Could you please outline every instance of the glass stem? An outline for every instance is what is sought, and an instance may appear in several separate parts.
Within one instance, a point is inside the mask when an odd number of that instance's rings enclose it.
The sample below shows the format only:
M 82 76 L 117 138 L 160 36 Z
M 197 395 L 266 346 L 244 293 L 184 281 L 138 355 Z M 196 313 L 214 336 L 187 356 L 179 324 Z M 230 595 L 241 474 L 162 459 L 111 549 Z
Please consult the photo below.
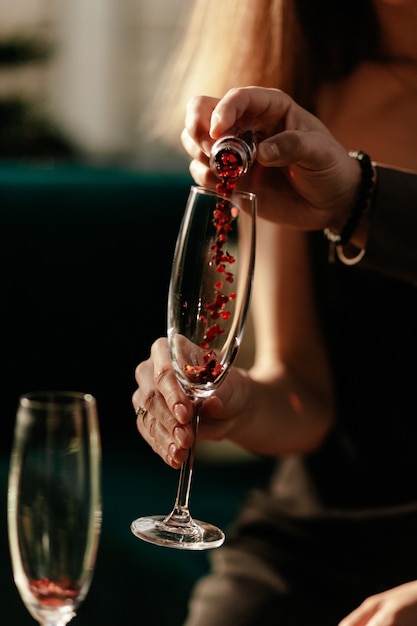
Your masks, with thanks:
M 194 404 L 194 412 L 191 424 L 193 429 L 194 437 L 194 441 L 188 452 L 187 458 L 181 466 L 178 486 L 174 508 L 168 519 L 176 524 L 183 525 L 191 523 L 191 517 L 189 511 L 189 502 L 194 461 L 196 440 L 199 420 L 199 412 L 202 405 L 202 400 L 196 400 Z

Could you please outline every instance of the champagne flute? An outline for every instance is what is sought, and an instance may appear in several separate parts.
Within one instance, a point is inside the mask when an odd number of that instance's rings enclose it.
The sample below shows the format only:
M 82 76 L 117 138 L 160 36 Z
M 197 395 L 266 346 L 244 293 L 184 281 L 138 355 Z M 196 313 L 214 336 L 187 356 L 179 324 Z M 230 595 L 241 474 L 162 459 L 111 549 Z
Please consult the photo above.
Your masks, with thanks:
M 171 276 L 168 300 L 168 342 L 172 361 L 177 380 L 194 404 L 193 429 L 197 432 L 200 409 L 204 400 L 214 393 L 222 383 L 235 359 L 241 340 L 248 308 L 253 277 L 255 250 L 256 198 L 254 194 L 230 189 L 223 194 L 219 186 L 218 191 L 192 186 L 177 240 Z M 180 471 L 179 483 L 173 510 L 167 515 L 141 517 L 132 522 L 131 529 L 135 536 L 154 544 L 188 550 L 202 550 L 220 546 L 225 539 L 223 531 L 210 523 L 192 519 L 189 509 L 189 502 L 194 456 L 194 445 Z
M 93 574 L 101 524 L 100 468 L 101 450 L 95 398 L 88 394 L 64 391 L 60 392 L 33 392 L 22 396 L 19 401 L 9 475 L 8 498 L 8 519 L 9 541 L 15 584 L 28 611 L 41 626 L 65 626 L 75 615 L 75 611 L 87 594 Z

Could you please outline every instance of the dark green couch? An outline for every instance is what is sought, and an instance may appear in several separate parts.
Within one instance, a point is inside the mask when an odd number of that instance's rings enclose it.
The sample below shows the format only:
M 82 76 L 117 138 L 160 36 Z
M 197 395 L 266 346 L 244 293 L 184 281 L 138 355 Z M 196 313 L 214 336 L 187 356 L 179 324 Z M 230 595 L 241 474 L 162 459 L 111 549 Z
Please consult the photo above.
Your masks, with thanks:
M 180 626 L 186 610 L 187 597 L 194 582 L 207 568 L 207 554 L 184 553 L 151 546 L 134 538 L 129 529 L 130 521 L 139 514 L 168 512 L 172 504 L 178 475 L 149 450 L 137 433 L 130 400 L 134 387 L 134 367 L 148 355 L 153 339 L 165 333 L 166 294 L 175 240 L 191 180 L 185 175 L 139 173 L 79 167 L 34 167 L 3 164 L 0 168 L 1 393 L 2 433 L 0 441 L 0 605 L 2 609 L 2 626 L 26 626 L 35 623 L 24 608 L 13 584 L 7 545 L 6 516 L 7 472 L 17 399 L 24 391 L 52 388 L 70 388 L 94 393 L 98 402 L 103 448 L 103 530 L 92 588 L 74 623 L 83 626 L 113 626 L 117 623 L 142 624 L 146 618 L 154 626 Z M 195 515 L 227 526 L 247 487 L 264 478 L 264 464 L 213 464 L 202 460 L 196 473 L 192 502 Z

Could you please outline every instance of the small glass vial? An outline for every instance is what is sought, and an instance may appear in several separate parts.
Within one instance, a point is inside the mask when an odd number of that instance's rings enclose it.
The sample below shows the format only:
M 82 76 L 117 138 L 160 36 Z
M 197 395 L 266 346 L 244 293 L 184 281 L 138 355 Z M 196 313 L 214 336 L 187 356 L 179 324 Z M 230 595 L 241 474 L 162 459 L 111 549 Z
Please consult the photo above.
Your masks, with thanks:
M 257 147 L 256 135 L 251 131 L 246 131 L 235 135 L 222 137 L 215 142 L 212 147 L 210 157 L 210 168 L 215 175 L 222 179 L 235 179 L 241 177 L 247 173 L 256 157 Z

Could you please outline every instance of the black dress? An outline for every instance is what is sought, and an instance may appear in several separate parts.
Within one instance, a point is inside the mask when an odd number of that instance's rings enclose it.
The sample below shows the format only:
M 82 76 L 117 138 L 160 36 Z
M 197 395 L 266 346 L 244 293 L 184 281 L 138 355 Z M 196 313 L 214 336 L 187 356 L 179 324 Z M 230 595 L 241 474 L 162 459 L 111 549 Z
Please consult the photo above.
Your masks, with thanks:
M 287 626 L 334 626 L 368 596 L 417 578 L 417 344 L 417 177 L 380 170 L 372 230 L 364 261 L 354 266 L 346 266 L 339 262 L 329 263 L 327 245 L 321 233 L 311 234 L 311 249 L 315 272 L 317 302 L 337 393 L 337 419 L 334 427 L 318 451 L 302 457 L 290 457 L 278 461 L 276 471 L 267 490 L 251 493 L 223 547 L 212 552 L 212 572 L 198 583 L 190 603 L 190 611 L 186 626 L 254 626 L 271 623 Z M 407 223 L 406 250 L 398 249 L 401 234 L 396 228 L 396 219 Z M 393 215 L 393 200 L 401 209 Z

